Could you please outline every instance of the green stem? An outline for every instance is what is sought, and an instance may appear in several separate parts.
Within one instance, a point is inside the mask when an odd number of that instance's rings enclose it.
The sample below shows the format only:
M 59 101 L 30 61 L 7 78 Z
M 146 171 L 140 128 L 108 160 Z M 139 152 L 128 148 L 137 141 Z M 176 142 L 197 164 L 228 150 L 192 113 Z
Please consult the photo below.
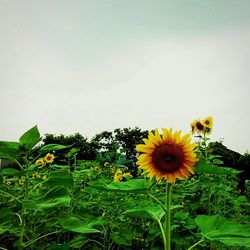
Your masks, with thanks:
M 9 196 L 13 198 L 19 202 L 20 203 L 22 203 L 20 200 L 13 195 L 7 192 L 0 190 L 0 192 L 1 192 L 8 195 Z
M 159 224 L 162 235 L 164 246 L 164 250 L 168 250 L 167 241 L 166 239 L 166 235 L 164 229 L 160 220 L 157 220 L 158 224 Z
M 186 250 L 191 250 L 192 249 L 198 245 L 205 240 L 204 239 L 203 237 L 202 239 L 197 242 Z
M 203 137 L 205 152 L 205 161 L 207 162 L 208 157 L 207 150 L 207 143 L 206 132 L 204 132 L 204 137 Z
M 171 237 L 170 220 L 170 210 L 171 194 L 171 183 L 167 183 L 166 190 L 166 206 L 167 210 L 166 217 L 166 234 L 167 246 L 167 250 L 171 250 Z
M 36 241 L 46 237 L 53 234 L 61 232 L 59 231 L 55 231 L 50 233 L 49 233 L 41 236 L 37 238 L 26 243 L 25 246 L 26 247 L 30 245 Z

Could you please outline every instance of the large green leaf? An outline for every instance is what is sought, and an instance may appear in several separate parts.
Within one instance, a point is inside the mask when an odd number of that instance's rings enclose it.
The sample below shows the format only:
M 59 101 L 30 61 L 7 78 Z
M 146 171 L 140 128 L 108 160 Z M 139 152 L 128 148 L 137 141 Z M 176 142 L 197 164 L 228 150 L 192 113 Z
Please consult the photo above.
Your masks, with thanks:
M 122 192 L 135 192 L 144 191 L 150 188 L 150 186 L 148 182 L 144 179 L 134 179 L 124 182 L 112 182 L 109 184 L 106 183 L 101 181 L 90 182 L 89 185 L 92 189 L 93 188 L 103 191 Z
M 16 176 L 18 176 L 22 174 L 22 172 L 17 170 L 13 168 L 3 168 L 5 169 L 1 169 L 0 172 L 1 175 Z
M 224 244 L 228 246 L 239 246 L 250 247 L 250 227 L 245 225 L 237 224 L 229 221 L 218 215 L 210 216 L 204 215 L 200 215 L 196 217 L 195 221 L 204 236 L 208 239 L 212 241 L 219 241 Z
M 71 173 L 69 173 L 58 171 L 54 171 L 56 172 L 51 172 L 47 179 L 46 180 L 45 184 L 51 186 L 57 186 L 72 187 L 74 183 L 74 181 Z
M 207 174 L 224 175 L 235 175 L 239 173 L 241 172 L 232 168 L 224 167 L 218 167 L 214 165 L 208 163 L 202 160 L 201 160 L 197 163 L 196 168 L 196 173 L 201 174 Z
M 48 153 L 48 152 L 55 151 L 68 148 L 72 146 L 71 145 L 67 146 L 58 144 L 48 144 L 44 146 L 39 150 L 40 155 L 41 154 Z
M 19 140 L 20 145 L 24 147 L 27 150 L 31 150 L 41 139 L 39 131 L 37 127 L 38 126 L 34 126 L 34 127 L 30 129 L 21 136 Z
M 87 224 L 82 221 L 78 218 L 73 216 L 69 216 L 69 217 L 64 218 L 60 220 L 60 224 L 62 228 L 67 230 L 70 231 L 80 233 L 99 233 L 100 231 L 92 227 L 92 226 L 90 225 L 94 223 L 88 224 Z
M 52 208 L 61 207 L 70 207 L 71 198 L 70 197 L 67 190 L 65 188 L 61 187 L 56 187 L 52 189 L 45 194 L 44 197 L 43 201 L 38 204 L 37 204 L 36 208 L 40 210 L 44 210 Z
M 19 143 L 15 142 L 0 141 L 0 159 L 5 159 L 14 160 L 18 158 L 19 154 Z
M 148 204 L 144 204 L 144 206 L 142 206 L 127 210 L 124 214 L 135 217 L 144 218 L 151 218 L 157 221 L 161 220 L 165 213 L 161 206 L 150 203 Z

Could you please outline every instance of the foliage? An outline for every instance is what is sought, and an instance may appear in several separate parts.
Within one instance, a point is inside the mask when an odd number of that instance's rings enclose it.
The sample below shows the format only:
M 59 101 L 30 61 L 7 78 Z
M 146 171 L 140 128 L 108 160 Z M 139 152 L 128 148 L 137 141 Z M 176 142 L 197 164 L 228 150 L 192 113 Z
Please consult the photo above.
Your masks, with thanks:
M 68 137 L 62 136 L 46 136 L 43 142 L 37 127 L 33 127 L 20 137 L 19 142 L 0 142 L 0 158 L 8 159 L 15 163 L 13 168 L 0 169 L 0 249 L 103 249 L 107 250 L 136 249 L 163 249 L 160 225 L 165 223 L 165 185 L 146 178 L 140 175 L 136 178 L 129 175 L 136 156 L 134 149 L 135 144 L 141 140 L 145 133 L 138 129 L 117 130 L 113 133 L 103 133 L 93 138 L 90 142 L 85 138 L 77 134 Z M 206 151 L 208 145 L 201 140 L 199 148 L 202 160 L 196 166 L 196 175 L 184 181 L 176 182 L 172 195 L 171 217 L 172 249 L 249 249 L 250 234 L 249 229 L 249 199 L 238 191 L 237 186 L 237 170 L 219 167 L 221 158 Z M 37 163 L 37 160 L 44 160 L 48 152 L 56 157 L 52 162 Z M 114 176 L 120 168 L 122 177 L 120 181 L 114 181 Z

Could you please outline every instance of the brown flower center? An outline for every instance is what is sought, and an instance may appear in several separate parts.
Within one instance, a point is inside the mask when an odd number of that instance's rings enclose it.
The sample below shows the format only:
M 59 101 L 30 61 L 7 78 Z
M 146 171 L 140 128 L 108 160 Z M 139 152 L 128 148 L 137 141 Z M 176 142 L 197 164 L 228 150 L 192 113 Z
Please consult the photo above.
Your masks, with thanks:
M 209 120 L 206 120 L 205 123 L 207 125 L 211 124 L 210 123 Z
M 198 130 L 203 130 L 204 128 L 204 127 L 199 121 L 198 123 L 197 121 L 196 126 Z
M 156 148 L 152 155 L 152 160 L 155 166 L 159 169 L 165 172 L 171 172 L 177 170 L 183 163 L 184 159 L 184 155 L 181 149 L 174 145 L 165 144 Z

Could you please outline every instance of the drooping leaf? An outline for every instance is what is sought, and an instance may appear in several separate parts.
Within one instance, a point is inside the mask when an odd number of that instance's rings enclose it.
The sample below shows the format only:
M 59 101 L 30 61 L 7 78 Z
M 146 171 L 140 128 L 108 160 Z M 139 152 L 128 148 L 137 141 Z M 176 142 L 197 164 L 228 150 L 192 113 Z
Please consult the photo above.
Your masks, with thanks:
M 24 147 L 27 150 L 31 150 L 41 139 L 39 131 L 37 127 L 38 126 L 34 126 L 22 135 L 19 140 L 20 145 Z
M 112 182 L 109 184 L 99 181 L 94 182 L 90 182 L 89 185 L 92 188 L 97 189 L 102 191 L 119 192 L 136 192 L 145 191 L 150 188 L 150 186 L 146 181 L 145 179 L 132 179 L 134 180 L 129 180 L 125 182 Z
M 89 224 L 87 224 L 82 221 L 78 218 L 73 216 L 69 216 L 69 217 L 64 218 L 60 220 L 60 224 L 62 228 L 67 230 L 70 231 L 80 233 L 99 233 L 100 231 L 94 228 Z
M 206 163 L 205 161 L 201 160 L 197 163 L 196 168 L 196 173 L 201 174 L 207 174 L 224 175 L 235 175 L 239 173 L 241 172 L 232 168 L 224 167 L 218 167 L 214 165 Z
M 68 192 L 65 188 L 61 186 L 57 186 L 48 191 L 44 196 L 43 200 L 37 204 L 36 208 L 39 210 L 44 210 L 52 208 L 66 207 L 70 207 L 71 198 L 70 197 Z
M 44 146 L 39 150 L 40 155 L 41 154 L 48 153 L 48 152 L 55 151 L 68 148 L 72 146 L 71 145 L 67 146 L 58 144 L 48 144 Z
M 229 221 L 218 215 L 210 216 L 204 215 L 200 215 L 196 217 L 195 221 L 204 236 L 208 239 L 212 241 L 219 241 L 224 244 L 228 246 L 235 246 L 250 247 L 250 227 L 248 226 L 243 225 L 234 223 Z

